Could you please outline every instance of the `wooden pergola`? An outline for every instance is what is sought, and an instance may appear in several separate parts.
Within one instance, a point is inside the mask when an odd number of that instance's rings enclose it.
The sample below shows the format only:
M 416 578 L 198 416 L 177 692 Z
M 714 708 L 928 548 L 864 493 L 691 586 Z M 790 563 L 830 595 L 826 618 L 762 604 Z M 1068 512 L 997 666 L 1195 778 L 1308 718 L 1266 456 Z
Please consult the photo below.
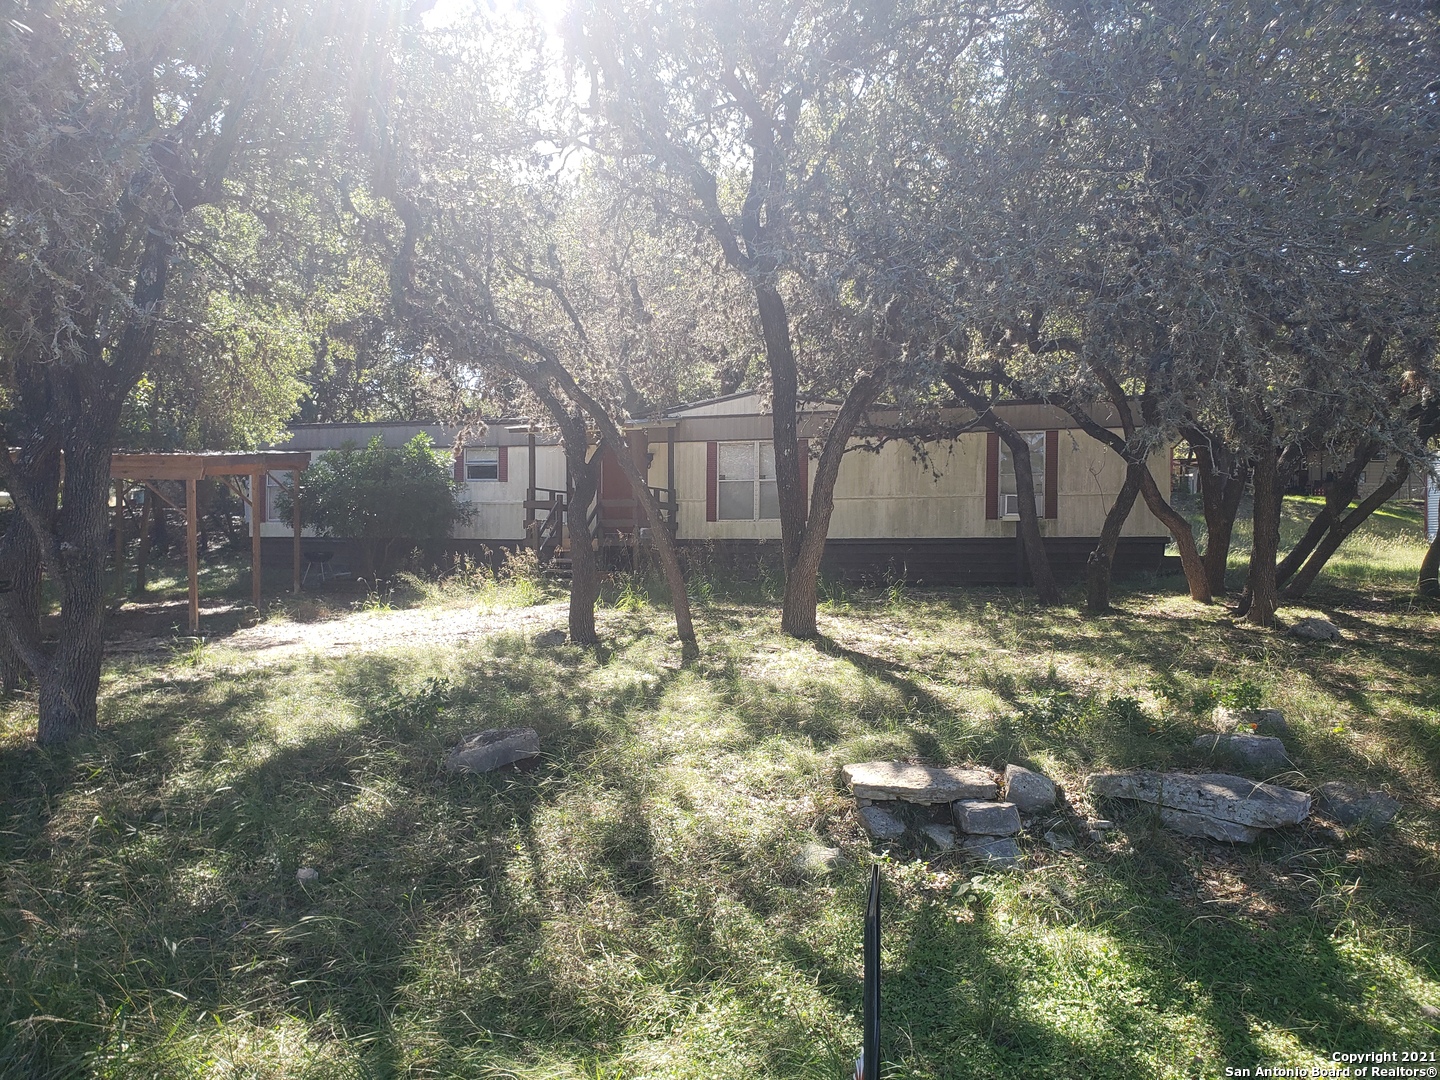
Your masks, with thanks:
M 111 459 L 111 475 L 116 487 L 116 576 L 123 576 L 123 529 L 119 526 L 124 504 L 124 486 L 127 482 L 143 484 L 154 497 L 180 510 L 154 486 L 156 481 L 184 481 L 189 590 L 189 627 L 192 634 L 199 630 L 197 483 L 203 479 L 217 479 L 236 494 L 250 510 L 252 549 L 252 602 L 258 609 L 261 598 L 261 521 L 265 478 L 271 473 L 288 472 L 292 473 L 293 541 L 293 591 L 300 592 L 301 582 L 300 476 L 310 463 L 310 454 L 278 452 L 148 453 L 115 452 Z M 239 481 L 242 477 L 249 479 L 248 491 Z

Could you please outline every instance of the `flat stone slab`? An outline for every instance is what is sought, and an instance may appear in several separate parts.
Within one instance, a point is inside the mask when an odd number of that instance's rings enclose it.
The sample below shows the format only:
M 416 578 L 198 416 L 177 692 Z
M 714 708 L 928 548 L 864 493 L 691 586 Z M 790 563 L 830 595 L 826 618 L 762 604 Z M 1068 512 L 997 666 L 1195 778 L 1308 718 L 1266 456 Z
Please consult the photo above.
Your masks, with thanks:
M 902 821 L 888 812 L 875 806 L 859 807 L 859 816 L 863 827 L 872 838 L 886 841 L 899 839 L 904 835 L 906 827 Z
M 1075 848 L 1075 840 L 1071 837 L 1052 828 L 1044 833 L 1042 839 L 1051 849 L 1058 851 L 1069 850 Z
M 1223 820 L 1200 814 L 1159 806 L 1158 814 L 1161 821 L 1168 827 L 1184 835 L 1207 838 L 1232 843 L 1251 843 L 1259 838 L 1263 830 L 1256 827 Z
M 952 804 L 952 812 L 956 826 L 961 832 L 973 835 L 978 834 L 990 836 L 1011 836 L 1021 831 L 1021 823 L 1018 811 L 1014 803 L 982 800 L 961 800 Z
M 936 767 L 891 761 L 877 761 L 846 765 L 841 772 L 856 799 L 879 800 L 899 800 L 919 804 L 947 803 L 970 798 L 986 799 L 995 797 L 998 789 L 994 779 L 985 770 L 954 767 Z
M 1298 824 L 1309 815 L 1313 799 L 1305 793 L 1228 774 L 1165 773 L 1144 770 L 1135 772 L 1093 774 L 1086 783 L 1090 791 L 1101 797 L 1133 800 L 1184 811 L 1223 821 L 1263 828 L 1276 828 Z
M 1290 627 L 1289 634 L 1306 640 L 1323 641 L 1333 641 L 1341 639 L 1341 633 L 1335 625 L 1327 620 L 1315 617 L 1306 617 L 1298 621 Z
M 930 824 L 923 827 L 922 833 L 942 851 L 948 851 L 954 849 L 956 842 L 956 831 L 954 827 L 941 824 Z
M 1004 778 L 1004 798 L 1016 806 L 1020 813 L 1028 815 L 1042 813 L 1053 809 L 1056 801 L 1056 786 L 1050 779 L 1041 774 L 1017 765 L 1011 764 L 1006 767 Z
M 453 771 L 488 772 L 500 767 L 537 756 L 540 750 L 538 733 L 532 728 L 508 728 L 484 731 L 467 737 L 449 753 L 445 763 L 446 770 Z
M 967 855 L 989 863 L 1004 865 L 1010 865 L 1018 860 L 1020 853 L 1017 843 L 1013 839 L 988 836 L 971 836 L 963 839 L 959 844 L 959 849 Z
M 1196 738 L 1193 744 L 1195 748 L 1210 754 L 1228 759 L 1251 768 L 1281 771 L 1293 768 L 1293 764 L 1282 741 L 1272 736 L 1243 733 L 1205 734 Z
M 1333 819 L 1343 825 L 1352 826 L 1367 824 L 1378 827 L 1390 824 L 1402 809 L 1401 803 L 1383 792 L 1363 789 L 1343 782 L 1333 781 L 1321 785 L 1316 794 L 1319 807 Z
M 1220 705 L 1215 708 L 1213 716 L 1216 724 L 1222 730 L 1244 733 L 1251 732 L 1263 735 L 1283 736 L 1289 733 L 1289 726 L 1282 712 L 1277 709 L 1238 709 Z

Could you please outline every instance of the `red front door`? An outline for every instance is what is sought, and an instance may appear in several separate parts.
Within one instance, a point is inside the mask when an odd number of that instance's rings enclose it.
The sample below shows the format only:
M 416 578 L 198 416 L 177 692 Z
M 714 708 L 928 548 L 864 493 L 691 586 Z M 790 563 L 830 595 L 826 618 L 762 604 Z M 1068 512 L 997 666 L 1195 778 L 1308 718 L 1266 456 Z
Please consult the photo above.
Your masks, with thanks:
M 602 530 L 622 529 L 629 530 L 633 528 L 637 519 L 637 506 L 632 484 L 620 467 L 613 450 L 607 447 L 601 451 L 599 492 L 600 506 L 600 522 Z

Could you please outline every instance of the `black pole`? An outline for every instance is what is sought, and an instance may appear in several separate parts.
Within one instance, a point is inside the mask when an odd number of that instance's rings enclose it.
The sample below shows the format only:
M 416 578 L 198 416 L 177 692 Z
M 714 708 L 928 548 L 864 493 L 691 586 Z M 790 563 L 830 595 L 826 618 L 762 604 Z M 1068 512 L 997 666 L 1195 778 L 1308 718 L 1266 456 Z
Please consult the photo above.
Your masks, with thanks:
M 864 930 L 863 1049 L 856 1080 L 879 1080 L 880 1044 L 880 883 L 879 865 L 873 865 Z

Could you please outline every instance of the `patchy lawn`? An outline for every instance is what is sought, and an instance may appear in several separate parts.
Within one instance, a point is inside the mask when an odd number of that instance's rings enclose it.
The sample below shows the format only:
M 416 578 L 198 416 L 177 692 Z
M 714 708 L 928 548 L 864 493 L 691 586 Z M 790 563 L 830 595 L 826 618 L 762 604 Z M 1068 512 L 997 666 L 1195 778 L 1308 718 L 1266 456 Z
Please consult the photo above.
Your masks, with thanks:
M 896 852 L 884 860 L 885 1074 L 890 1077 L 1219 1077 L 1229 1067 L 1325 1065 L 1333 1052 L 1436 1050 L 1440 991 L 1440 667 L 1434 651 L 1440 617 L 1407 599 L 1421 544 L 1395 525 L 1393 568 L 1378 546 L 1386 519 L 1356 537 L 1301 614 L 1323 613 L 1343 629 L 1343 642 L 1317 645 L 1229 624 L 1223 611 L 1178 597 L 1175 579 L 1127 585 L 1112 617 L 1039 609 L 1018 591 L 828 591 L 819 644 L 781 638 L 774 581 L 696 583 L 702 655 L 686 664 L 665 617 L 631 580 L 612 587 L 597 650 L 542 644 L 564 610 L 547 586 L 421 588 L 325 608 L 292 602 L 255 627 L 198 645 L 117 653 L 106 669 L 100 736 L 59 753 L 34 748 L 24 701 L 0 718 L 0 1075 L 132 1077 L 848 1077 L 859 1044 L 861 915 L 872 850 L 837 779 L 843 763 L 882 756 L 952 763 L 1026 761 L 1056 776 L 1085 811 L 1082 778 L 1095 768 L 1199 765 L 1188 746 L 1218 694 L 1250 681 L 1290 719 L 1299 788 L 1338 778 L 1389 789 L 1406 807 L 1397 825 L 1376 835 L 1311 826 L 1246 849 L 1177 838 L 1132 818 L 1113 839 L 1060 855 L 1031 840 L 1022 870 L 979 872 L 949 857 Z M 474 729 L 524 723 L 539 729 L 545 754 L 535 770 L 454 778 L 440 767 L 447 746 Z M 814 841 L 841 848 L 845 863 L 827 878 L 805 879 L 792 864 L 802 845 Z M 318 882 L 299 885 L 297 868 L 317 868 Z

